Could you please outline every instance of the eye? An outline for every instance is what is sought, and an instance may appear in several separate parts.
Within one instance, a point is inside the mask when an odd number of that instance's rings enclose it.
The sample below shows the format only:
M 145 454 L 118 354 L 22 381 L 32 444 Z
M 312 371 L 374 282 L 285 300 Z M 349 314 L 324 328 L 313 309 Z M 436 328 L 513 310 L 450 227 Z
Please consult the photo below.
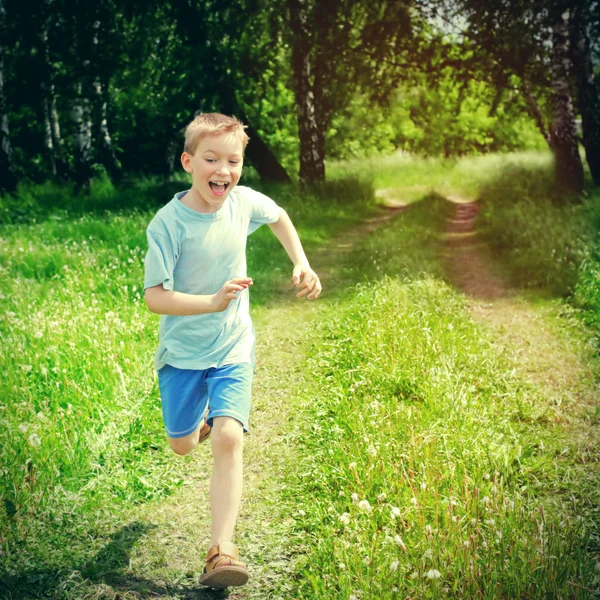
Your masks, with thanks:
M 211 163 L 216 162 L 216 160 L 212 158 L 208 158 L 204 160 L 208 161 L 207 162 Z
M 240 161 L 232 161 L 234 160 L 230 161 L 230 164 L 236 166 L 234 165 L 238 165 Z

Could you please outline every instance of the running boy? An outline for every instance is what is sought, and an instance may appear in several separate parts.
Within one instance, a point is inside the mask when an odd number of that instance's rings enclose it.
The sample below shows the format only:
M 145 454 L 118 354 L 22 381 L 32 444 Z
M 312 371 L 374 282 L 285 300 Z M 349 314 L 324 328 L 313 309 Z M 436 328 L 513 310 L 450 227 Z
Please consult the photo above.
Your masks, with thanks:
M 232 541 L 242 493 L 242 461 L 243 433 L 248 430 L 254 359 L 255 334 L 249 314 L 249 288 L 253 283 L 246 271 L 246 237 L 263 224 L 268 224 L 293 262 L 293 283 L 299 288 L 298 297 L 317 298 L 322 288 L 318 277 L 310 267 L 295 229 L 286 212 L 267 197 L 247 187 L 236 187 L 241 175 L 244 152 L 248 139 L 242 124 L 234 118 L 214 113 L 198 115 L 186 128 L 182 166 L 192 177 L 191 189 L 179 193 L 155 215 L 147 230 L 149 248 L 145 264 L 145 300 L 150 310 L 161 315 L 159 344 L 155 361 L 158 374 L 164 420 L 169 442 L 174 452 L 184 456 L 210 435 L 214 465 L 210 487 L 211 541 L 200 583 L 219 588 L 245 584 L 249 578 L 246 565 L 239 561 L 237 548 Z

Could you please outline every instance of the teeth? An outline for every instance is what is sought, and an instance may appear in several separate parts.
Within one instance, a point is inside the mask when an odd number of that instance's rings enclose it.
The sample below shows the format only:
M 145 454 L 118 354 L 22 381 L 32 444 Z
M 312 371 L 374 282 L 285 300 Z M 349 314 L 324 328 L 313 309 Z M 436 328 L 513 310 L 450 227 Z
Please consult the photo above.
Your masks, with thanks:
M 212 181 L 210 182 L 216 185 L 226 185 L 229 183 L 227 182 Z

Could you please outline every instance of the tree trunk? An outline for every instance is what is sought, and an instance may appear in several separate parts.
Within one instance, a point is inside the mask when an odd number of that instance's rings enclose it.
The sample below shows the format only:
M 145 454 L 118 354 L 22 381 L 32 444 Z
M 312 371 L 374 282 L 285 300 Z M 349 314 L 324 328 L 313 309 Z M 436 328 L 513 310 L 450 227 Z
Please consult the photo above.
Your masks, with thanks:
M 65 155 L 63 143 L 61 136 L 56 105 L 56 100 L 52 69 L 48 44 L 48 31 L 50 18 L 48 19 L 42 29 L 39 39 L 41 53 L 43 57 L 43 70 L 40 80 L 40 89 L 42 105 L 44 113 L 45 131 L 45 143 L 52 173 L 52 174 L 66 179 L 69 175 L 69 170 Z
M 589 13 L 590 7 L 588 2 L 578 6 L 571 22 L 571 57 L 577 88 L 577 95 L 578 105 L 582 120 L 583 143 L 586 151 L 586 159 L 595 185 L 600 186 L 600 105 L 591 58 L 591 46 L 587 28 L 589 24 Z
M 91 142 L 92 126 L 90 104 L 89 99 L 84 95 L 82 82 L 79 82 L 74 85 L 74 96 L 71 100 L 70 115 L 73 133 L 74 173 L 75 180 L 79 189 L 89 187 L 92 174 L 91 163 Z
M 96 79 L 93 84 L 97 102 L 96 117 L 97 121 L 95 129 L 98 146 L 98 153 L 101 161 L 110 177 L 113 181 L 117 181 L 120 176 L 120 166 L 118 161 L 108 126 L 108 122 L 107 118 L 108 108 L 106 85 L 103 86 L 99 79 Z
M 308 25 L 308 0 L 288 0 L 290 23 L 290 27 L 294 36 L 292 51 L 292 68 L 295 86 L 295 93 L 297 109 L 300 149 L 300 166 L 299 175 L 301 184 L 311 186 L 325 181 L 324 145 L 324 132 L 319 130 L 316 117 L 314 92 L 312 83 L 310 35 Z
M 13 191 L 16 187 L 17 179 L 12 158 L 12 149 L 10 138 L 8 111 L 4 91 L 4 49 L 2 42 L 6 21 L 6 12 L 2 0 L 0 0 L 0 191 Z
M 555 155 L 557 183 L 566 190 L 579 195 L 583 189 L 583 168 L 579 154 L 573 110 L 573 105 L 569 87 L 569 10 L 561 13 L 556 12 L 552 29 L 551 77 L 553 92 L 554 116 L 554 124 L 550 131 L 551 139 L 551 146 Z
M 246 154 L 263 180 L 284 183 L 292 183 L 288 174 L 256 130 L 251 125 L 247 125 L 247 133 L 251 140 L 246 150 Z M 248 124 L 247 119 L 243 118 L 243 123 Z

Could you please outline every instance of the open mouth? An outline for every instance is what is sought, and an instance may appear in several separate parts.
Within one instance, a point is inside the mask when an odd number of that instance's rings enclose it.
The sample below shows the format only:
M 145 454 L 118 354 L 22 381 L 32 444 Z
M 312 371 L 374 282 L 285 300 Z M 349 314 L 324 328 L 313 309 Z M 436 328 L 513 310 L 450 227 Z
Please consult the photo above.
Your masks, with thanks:
M 228 182 L 214 181 L 209 181 L 209 185 L 213 194 L 218 196 L 222 196 L 226 191 L 230 185 Z

